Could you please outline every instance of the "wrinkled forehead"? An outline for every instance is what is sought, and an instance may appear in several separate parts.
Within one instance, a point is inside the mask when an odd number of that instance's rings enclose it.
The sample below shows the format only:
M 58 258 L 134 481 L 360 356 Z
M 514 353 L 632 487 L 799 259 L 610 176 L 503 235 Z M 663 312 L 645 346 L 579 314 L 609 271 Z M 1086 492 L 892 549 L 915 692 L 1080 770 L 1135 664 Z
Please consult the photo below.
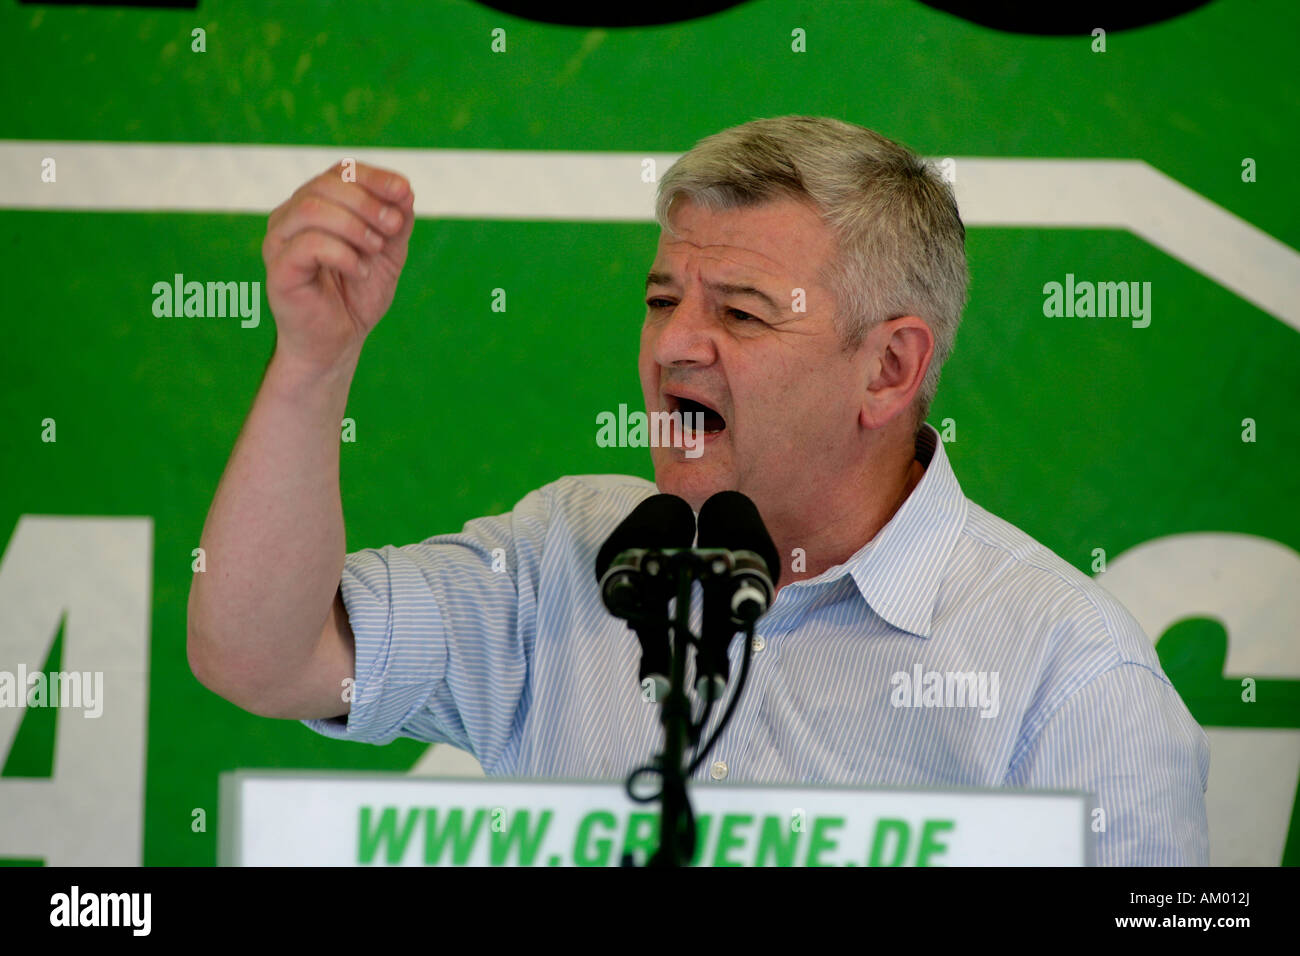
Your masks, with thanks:
M 654 272 L 668 272 L 674 267 L 691 269 L 708 267 L 755 271 L 773 278 L 812 280 L 819 276 L 835 246 L 833 234 L 811 206 L 787 198 L 754 206 L 715 211 L 686 199 L 677 199 L 672 206 L 668 228 L 661 229 L 656 255 Z

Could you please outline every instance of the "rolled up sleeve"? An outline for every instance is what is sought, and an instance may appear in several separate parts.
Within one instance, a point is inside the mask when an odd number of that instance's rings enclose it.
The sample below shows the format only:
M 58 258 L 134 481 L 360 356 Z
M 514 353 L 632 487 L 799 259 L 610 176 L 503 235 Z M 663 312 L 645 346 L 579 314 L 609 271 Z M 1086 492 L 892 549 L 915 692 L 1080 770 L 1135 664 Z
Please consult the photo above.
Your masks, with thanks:
M 471 520 L 460 533 L 433 537 L 418 544 L 358 551 L 347 555 L 340 589 L 355 639 L 355 675 L 349 714 L 338 718 L 301 721 L 309 728 L 328 737 L 383 745 L 399 737 L 451 744 L 472 753 L 486 767 L 499 759 L 508 745 L 526 687 L 535 625 L 538 569 L 547 529 L 548 505 L 544 488 L 525 497 L 511 513 Z

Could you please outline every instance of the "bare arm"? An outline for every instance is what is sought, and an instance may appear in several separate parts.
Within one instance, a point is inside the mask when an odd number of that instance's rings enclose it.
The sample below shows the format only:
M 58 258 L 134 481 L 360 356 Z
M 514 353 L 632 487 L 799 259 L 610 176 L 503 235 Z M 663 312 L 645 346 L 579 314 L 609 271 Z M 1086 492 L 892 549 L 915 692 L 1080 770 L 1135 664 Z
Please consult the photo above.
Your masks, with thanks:
M 191 667 L 200 682 L 243 708 L 265 716 L 292 718 L 330 717 L 348 713 L 343 681 L 354 675 L 353 637 L 339 590 L 346 548 L 339 484 L 340 425 L 363 341 L 391 303 L 413 223 L 413 195 L 402 177 L 358 164 L 357 182 L 343 183 L 337 167 L 312 180 L 272 214 L 263 250 L 267 265 L 267 292 L 277 324 L 277 347 L 213 500 L 202 535 L 207 570 L 195 574 L 190 592 L 187 649 Z M 385 206 L 398 212 L 396 219 L 379 216 Z

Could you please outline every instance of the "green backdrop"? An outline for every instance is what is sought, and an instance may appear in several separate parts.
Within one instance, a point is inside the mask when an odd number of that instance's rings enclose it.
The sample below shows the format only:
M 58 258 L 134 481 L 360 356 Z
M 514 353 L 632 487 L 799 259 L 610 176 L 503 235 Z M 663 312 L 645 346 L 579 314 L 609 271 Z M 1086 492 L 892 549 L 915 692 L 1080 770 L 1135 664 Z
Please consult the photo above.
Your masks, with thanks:
M 1300 9 L 1285 0 L 1222 0 L 1160 25 L 1109 34 L 1102 54 L 1089 36 L 1047 38 L 994 32 L 912 2 L 748 3 L 713 17 L 663 27 L 601 30 L 536 24 L 464 2 L 201 3 L 197 12 L 0 5 L 0 138 L 6 141 L 192 143 L 677 153 L 724 126 L 785 113 L 828 114 L 872 127 L 930 157 L 1139 159 L 1294 250 L 1300 243 L 1295 47 Z M 1255 863 L 1300 862 L 1293 811 L 1300 760 L 1300 612 L 1286 582 L 1299 544 L 1300 336 L 1296 328 L 1124 229 L 970 227 L 971 302 L 929 420 L 954 423 L 949 453 L 966 494 L 1092 574 L 1098 547 L 1112 564 L 1141 544 L 1180 535 L 1246 535 L 1276 543 L 1251 576 L 1270 585 L 1249 598 L 1253 670 L 1226 670 L 1234 619 L 1201 606 L 1189 586 L 1185 618 L 1155 637 L 1167 670 L 1234 776 L 1214 779 L 1211 817 Z M 202 522 L 275 340 L 268 306 L 255 330 L 234 319 L 153 317 L 150 286 L 179 272 L 198 279 L 260 280 L 265 215 L 41 208 L 39 199 L 0 207 L 5 322 L 0 357 L 0 418 L 7 431 L 0 470 L 0 544 L 26 516 L 146 517 L 150 523 L 147 713 L 142 739 L 105 742 L 110 752 L 144 753 L 137 863 L 204 865 L 216 861 L 218 774 L 236 768 L 412 769 L 427 747 L 409 740 L 381 748 L 326 741 L 297 724 L 248 715 L 199 686 L 185 662 L 186 601 Z M 647 450 L 596 447 L 595 412 L 641 401 L 635 369 L 644 277 L 658 236 L 654 224 L 423 219 L 417 223 L 395 305 L 368 342 L 348 405 L 357 440 L 342 446 L 342 485 L 349 549 L 416 541 L 497 511 L 562 473 L 621 472 L 653 477 Z M 98 826 L 92 800 L 68 830 L 22 837 L 22 823 L 49 828 L 18 783 L 55 778 L 62 711 L 27 709 L 0 726 L 0 856 L 27 862 L 85 860 L 66 845 Z M 1043 284 L 1065 277 L 1152 282 L 1153 322 L 1141 331 L 1122 320 L 1045 318 Z M 86 617 L 45 615 L 46 655 L 24 664 L 55 671 Z M 1247 791 L 1270 779 L 1272 829 L 1248 819 Z M 3 177 L 38 196 L 40 169 L 19 166 L 3 143 Z M 0 629 L 0 670 L 18 668 L 17 641 Z M 508 289 L 508 312 L 491 311 L 491 289 Z M 490 52 L 491 30 L 507 30 L 507 53 Z M 193 28 L 206 30 L 206 53 L 191 52 Z M 95 801 L 126 800 L 111 780 Z M 792 30 L 805 30 L 807 52 L 792 52 Z M 56 420 L 57 441 L 42 441 L 43 420 Z M 1254 702 L 1241 699 L 1246 677 L 1257 679 Z M 1242 181 L 1245 157 L 1256 161 L 1256 181 Z

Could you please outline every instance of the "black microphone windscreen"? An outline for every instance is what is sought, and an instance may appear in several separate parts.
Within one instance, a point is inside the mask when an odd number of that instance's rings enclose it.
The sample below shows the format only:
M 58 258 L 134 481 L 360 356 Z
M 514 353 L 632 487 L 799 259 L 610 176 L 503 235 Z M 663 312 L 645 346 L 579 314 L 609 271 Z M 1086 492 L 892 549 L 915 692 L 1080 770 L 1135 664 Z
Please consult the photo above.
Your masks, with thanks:
M 772 583 L 777 584 L 780 573 L 780 563 L 776 548 L 754 503 L 745 495 L 736 491 L 724 491 L 711 496 L 701 507 L 698 520 L 698 548 L 718 548 L 732 551 L 747 550 L 755 553 L 766 562 Z
M 631 549 L 659 549 L 690 548 L 695 537 L 696 526 L 695 515 L 685 500 L 671 494 L 657 494 L 646 499 L 637 506 L 611 534 L 600 549 L 596 563 L 596 577 L 599 582 L 618 554 Z

